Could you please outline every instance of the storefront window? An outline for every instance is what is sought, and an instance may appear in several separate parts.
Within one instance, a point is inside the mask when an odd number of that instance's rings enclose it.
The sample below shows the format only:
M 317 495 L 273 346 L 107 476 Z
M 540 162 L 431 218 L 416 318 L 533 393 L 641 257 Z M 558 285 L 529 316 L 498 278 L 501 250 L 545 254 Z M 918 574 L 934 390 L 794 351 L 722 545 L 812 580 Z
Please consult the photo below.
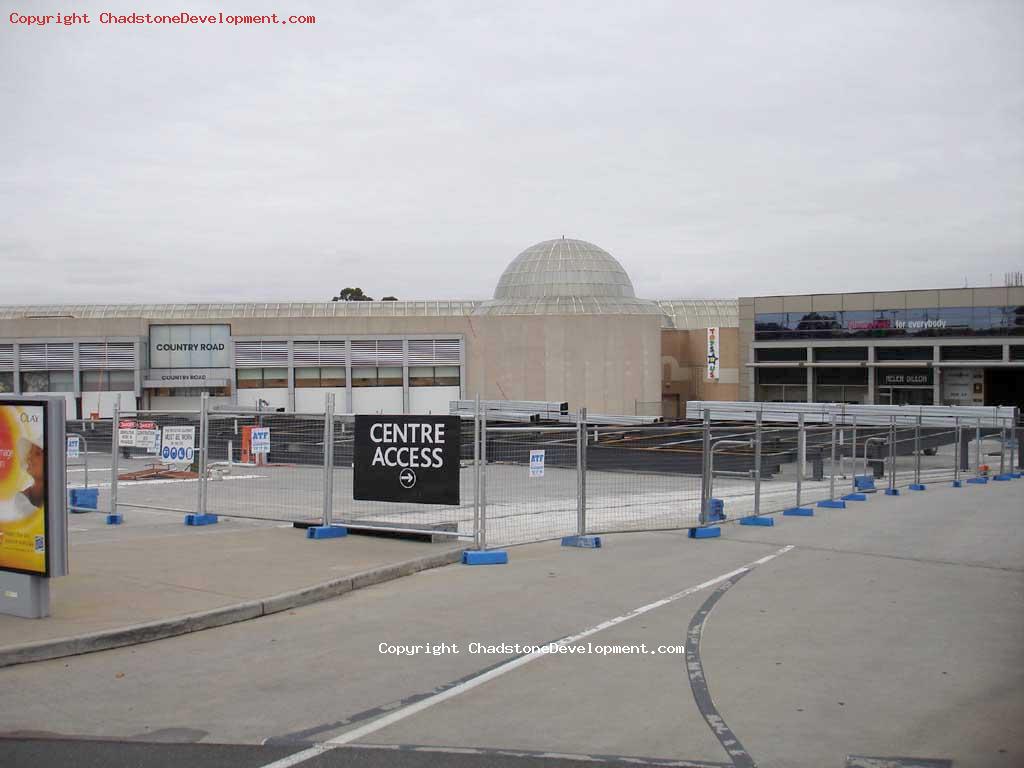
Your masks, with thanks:
M 860 404 L 868 402 L 868 372 L 866 368 L 820 368 L 815 370 L 814 401 L 819 402 Z
M 301 367 L 295 369 L 295 388 L 328 387 L 341 388 L 345 387 L 345 367 Z
M 21 374 L 21 388 L 23 393 L 68 392 L 74 392 L 74 379 L 72 371 L 30 371 Z
M 13 372 L 0 372 L 0 393 L 12 393 L 14 390 L 14 376 Z
M 237 389 L 266 388 L 287 388 L 287 368 L 243 368 L 237 370 Z
M 287 368 L 282 367 L 280 368 L 263 368 L 263 388 L 288 388 Z
M 328 387 L 341 388 L 346 386 L 346 369 L 343 367 L 336 366 L 334 367 L 322 367 L 320 370 L 320 379 L 322 387 Z
M 112 371 L 83 371 L 80 376 L 81 384 L 81 391 L 86 392 L 115 391 L 134 391 L 135 381 L 134 371 L 128 370 L 114 370 Z
M 378 367 L 378 386 L 402 386 L 403 381 L 402 366 L 395 366 L 391 367 Z
M 763 402 L 805 402 L 807 398 L 806 377 L 806 369 L 795 367 L 793 368 L 758 368 L 756 374 L 757 385 L 756 392 L 756 400 Z

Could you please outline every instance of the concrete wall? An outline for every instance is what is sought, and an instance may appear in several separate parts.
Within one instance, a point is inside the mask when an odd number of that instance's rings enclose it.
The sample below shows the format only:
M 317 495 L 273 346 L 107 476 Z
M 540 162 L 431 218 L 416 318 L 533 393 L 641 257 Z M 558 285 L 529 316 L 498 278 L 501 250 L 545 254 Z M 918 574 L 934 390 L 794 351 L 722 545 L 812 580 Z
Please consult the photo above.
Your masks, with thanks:
M 719 328 L 720 368 L 718 381 L 707 381 L 706 374 L 707 329 L 685 330 L 662 330 L 661 335 L 662 363 L 662 392 L 666 407 L 678 397 L 681 415 L 685 414 L 685 402 L 692 399 L 711 400 L 737 400 L 739 391 L 740 361 L 739 332 L 737 328 Z
M 423 387 L 411 387 L 409 391 L 409 413 L 416 414 L 448 415 L 450 411 L 450 401 L 460 399 L 460 392 L 459 387 L 425 386 Z

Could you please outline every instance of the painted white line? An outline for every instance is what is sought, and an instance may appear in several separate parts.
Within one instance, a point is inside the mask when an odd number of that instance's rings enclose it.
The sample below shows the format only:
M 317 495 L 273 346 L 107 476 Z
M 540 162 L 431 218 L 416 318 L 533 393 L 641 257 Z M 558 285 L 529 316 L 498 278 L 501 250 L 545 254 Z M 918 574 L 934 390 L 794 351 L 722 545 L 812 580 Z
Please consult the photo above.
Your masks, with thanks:
M 548 654 L 544 649 L 517 658 L 456 686 L 379 718 L 365 725 L 346 732 L 334 738 L 273 762 L 264 765 L 259 768 L 289 768 L 309 760 L 337 747 L 349 744 L 490 681 Z M 729 579 L 766 563 L 794 549 L 794 545 L 788 545 L 769 555 L 714 578 L 633 610 L 550 644 L 552 646 L 566 646 L 604 630 L 613 627 Z

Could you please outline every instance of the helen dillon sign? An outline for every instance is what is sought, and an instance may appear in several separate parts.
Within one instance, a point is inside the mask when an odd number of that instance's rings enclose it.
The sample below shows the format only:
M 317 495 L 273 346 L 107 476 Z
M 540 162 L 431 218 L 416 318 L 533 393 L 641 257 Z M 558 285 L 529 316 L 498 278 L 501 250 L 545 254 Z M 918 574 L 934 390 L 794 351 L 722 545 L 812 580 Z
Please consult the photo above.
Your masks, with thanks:
M 419 416 L 357 415 L 355 421 L 354 470 L 353 499 L 360 500 L 456 505 L 460 503 L 460 472 L 461 424 L 458 416 Z

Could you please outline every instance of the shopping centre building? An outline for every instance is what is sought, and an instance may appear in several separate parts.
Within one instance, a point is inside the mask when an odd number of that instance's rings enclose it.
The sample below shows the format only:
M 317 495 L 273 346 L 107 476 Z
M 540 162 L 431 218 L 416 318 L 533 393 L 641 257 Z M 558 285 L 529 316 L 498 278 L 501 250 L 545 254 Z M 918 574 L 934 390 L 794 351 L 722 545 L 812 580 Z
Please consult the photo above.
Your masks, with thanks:
M 523 251 L 501 274 L 492 301 L 431 301 L 0 306 L 0 392 L 64 394 L 69 418 L 109 416 L 117 400 L 123 409 L 193 409 L 204 391 L 214 402 L 309 412 L 323 411 L 326 392 L 334 392 L 337 412 L 448 413 L 450 400 L 479 396 L 489 399 L 568 401 L 573 409 L 584 405 L 593 413 L 678 415 L 688 399 L 737 399 L 740 379 L 736 300 L 648 300 L 637 298 L 628 274 L 609 253 L 587 242 L 563 238 L 539 243 Z M 708 376 L 708 346 L 715 351 Z
M 739 335 L 741 348 L 740 397 L 745 400 L 827 402 L 906 405 L 1015 405 L 1024 410 L 1024 286 L 739 298 Z

